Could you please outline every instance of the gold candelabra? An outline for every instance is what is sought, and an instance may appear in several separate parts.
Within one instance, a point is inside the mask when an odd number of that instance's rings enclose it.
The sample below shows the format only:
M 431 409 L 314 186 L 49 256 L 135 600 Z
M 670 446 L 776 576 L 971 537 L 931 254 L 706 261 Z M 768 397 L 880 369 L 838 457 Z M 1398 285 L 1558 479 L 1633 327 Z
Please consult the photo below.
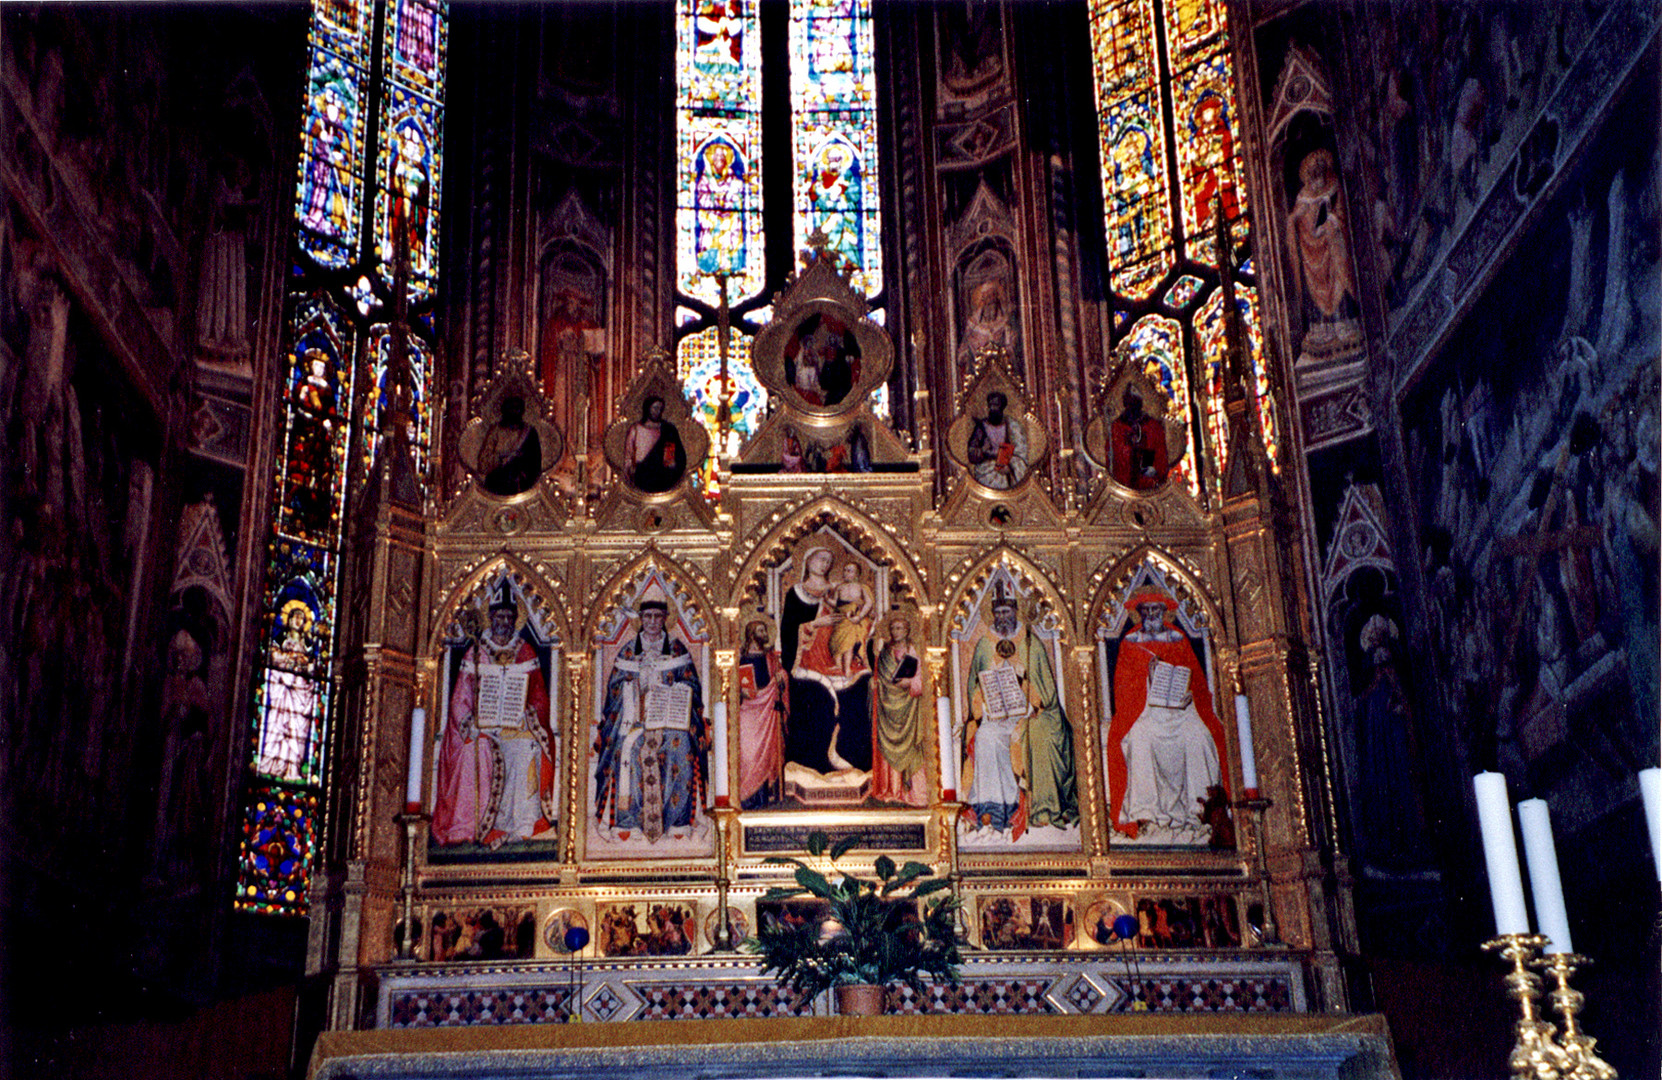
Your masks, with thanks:
M 406 812 L 396 815 L 396 819 L 404 828 L 404 855 L 400 888 L 401 913 L 404 930 L 399 946 L 397 959 L 401 961 L 413 961 L 417 959 L 415 939 L 417 935 L 414 920 L 414 899 L 416 879 L 415 868 L 415 856 L 420 829 L 432 819 L 428 814 L 417 812 Z
M 718 805 L 714 810 L 718 856 L 717 899 L 718 921 L 714 936 L 713 951 L 717 953 L 729 953 L 735 951 L 737 942 L 731 921 L 728 902 L 731 879 L 727 844 L 733 818 L 737 811 L 731 807 Z
M 1253 830 L 1258 879 L 1261 891 L 1262 919 L 1260 944 L 1266 946 L 1279 945 L 1278 931 L 1273 912 L 1273 899 L 1270 875 L 1268 870 L 1266 850 L 1267 834 L 1264 827 L 1265 812 L 1273 804 L 1271 799 L 1259 797 L 1244 798 L 1236 803 L 1236 807 L 1250 811 Z
M 1496 952 L 1512 966 L 1503 979 L 1510 996 L 1517 1002 L 1520 1016 L 1515 1025 L 1515 1041 L 1508 1060 L 1510 1075 L 1518 1080 L 1615 1080 L 1618 1073 L 1596 1053 L 1595 1040 L 1580 1029 L 1578 1019 L 1585 996 L 1571 988 L 1568 981 L 1577 968 L 1589 965 L 1589 958 L 1573 953 L 1540 953 L 1550 939 L 1540 934 L 1504 934 L 1483 943 L 1484 950 Z M 1545 970 L 1556 984 L 1548 996 L 1563 1025 L 1563 1035 L 1539 1013 L 1537 1003 L 1541 995 L 1542 979 L 1529 968 Z

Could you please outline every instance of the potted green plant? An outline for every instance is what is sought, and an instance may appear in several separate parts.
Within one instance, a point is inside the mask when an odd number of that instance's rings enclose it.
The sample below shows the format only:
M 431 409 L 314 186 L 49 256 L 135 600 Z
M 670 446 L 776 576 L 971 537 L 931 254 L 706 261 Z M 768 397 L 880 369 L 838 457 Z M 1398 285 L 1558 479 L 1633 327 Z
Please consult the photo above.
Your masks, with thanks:
M 951 885 L 947 878 L 931 877 L 928 865 L 912 860 L 899 867 L 885 854 L 874 860 L 875 880 L 837 870 L 835 862 L 864 839 L 856 834 L 841 839 L 829 852 L 832 874 L 825 874 L 797 858 L 773 856 L 767 861 L 795 867 L 795 886 L 778 886 L 761 896 L 761 903 L 810 898 L 828 909 L 824 918 L 789 919 L 758 912 L 758 932 L 744 941 L 744 949 L 763 958 L 763 973 L 775 972 L 779 983 L 811 997 L 835 987 L 840 1014 L 881 1015 L 885 990 L 892 982 L 905 981 L 921 994 L 925 975 L 957 985 L 960 959 L 955 930 L 956 897 L 939 895 Z M 808 837 L 807 852 L 815 858 L 825 856 L 830 838 L 818 830 Z

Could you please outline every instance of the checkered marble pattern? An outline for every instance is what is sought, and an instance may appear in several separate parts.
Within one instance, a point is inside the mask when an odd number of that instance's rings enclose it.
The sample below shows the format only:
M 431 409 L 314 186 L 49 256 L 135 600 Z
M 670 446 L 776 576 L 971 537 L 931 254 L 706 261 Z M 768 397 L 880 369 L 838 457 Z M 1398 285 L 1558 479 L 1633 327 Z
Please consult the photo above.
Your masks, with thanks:
M 627 962 L 604 960 L 573 969 L 541 963 L 507 963 L 488 971 L 443 965 L 388 965 L 378 971 L 377 1027 L 390 1028 L 566 1022 L 581 1000 L 582 1019 L 591 1022 L 710 1020 L 827 1015 L 835 1010 L 829 993 L 805 1000 L 761 976 L 754 958 L 726 955 Z M 1130 958 L 1106 951 L 1022 955 L 977 953 L 966 954 L 960 986 L 927 982 L 920 993 L 901 983 L 887 988 L 885 1011 L 900 1015 L 1099 1015 L 1140 1011 L 1187 1014 L 1295 1013 L 1306 1011 L 1300 957 L 1275 953 Z M 572 979 L 580 980 L 579 996 L 573 998 Z
M 1115 1011 L 1137 1011 L 1137 1003 L 1142 1002 L 1150 1012 L 1194 1013 L 1266 1012 L 1293 1012 L 1293 996 L 1289 982 L 1281 977 L 1218 979 L 1117 979 L 1127 998 L 1120 1002 Z
M 569 986 L 499 989 L 432 993 L 412 992 L 397 994 L 391 1000 L 390 1026 L 396 1028 L 553 1023 L 565 1023 L 570 1017 L 572 992 Z
M 926 994 L 920 997 L 911 987 L 901 984 L 888 988 L 885 1004 L 886 1013 L 894 1014 L 1034 1015 L 1060 1012 L 1045 996 L 1050 980 L 994 979 L 966 979 L 957 987 L 939 983 L 925 983 Z
M 641 1020 L 740 1019 L 812 1015 L 814 1001 L 777 986 L 766 984 L 710 985 L 663 984 L 634 984 L 630 987 L 643 1000 L 643 1007 L 632 1019 Z

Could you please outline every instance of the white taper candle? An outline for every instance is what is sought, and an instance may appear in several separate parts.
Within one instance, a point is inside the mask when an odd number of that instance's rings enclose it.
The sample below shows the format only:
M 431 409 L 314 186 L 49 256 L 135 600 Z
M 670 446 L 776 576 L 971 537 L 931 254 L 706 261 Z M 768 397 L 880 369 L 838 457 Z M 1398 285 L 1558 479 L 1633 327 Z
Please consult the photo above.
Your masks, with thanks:
M 1256 796 L 1258 789 L 1258 782 L 1247 695 L 1236 694 L 1234 700 L 1240 750 L 1243 785 L 1249 798 Z
M 1513 832 L 1511 814 L 1504 775 L 1494 772 L 1476 774 L 1473 781 L 1497 934 L 1528 934 L 1529 928 L 1526 907 Z
M 729 797 L 728 744 L 727 722 L 728 718 L 727 702 L 723 701 L 716 701 L 713 711 L 713 793 L 719 800 Z
M 415 707 L 411 713 L 408 765 L 406 784 L 406 811 L 419 813 L 423 803 L 423 783 L 424 751 L 427 738 L 426 727 L 427 714 L 425 708 Z
M 940 782 L 944 793 L 956 793 L 956 776 L 958 763 L 952 735 L 952 710 L 950 697 L 942 696 L 937 699 L 937 717 L 938 739 L 941 765 L 940 772 Z
M 1549 953 L 1573 952 L 1548 806 L 1539 798 L 1521 801 L 1517 807 L 1534 904 L 1536 926 L 1539 933 L 1550 939 L 1545 951 Z
M 1662 883 L 1662 768 L 1653 767 L 1641 771 L 1638 775 L 1643 807 L 1658 881 Z

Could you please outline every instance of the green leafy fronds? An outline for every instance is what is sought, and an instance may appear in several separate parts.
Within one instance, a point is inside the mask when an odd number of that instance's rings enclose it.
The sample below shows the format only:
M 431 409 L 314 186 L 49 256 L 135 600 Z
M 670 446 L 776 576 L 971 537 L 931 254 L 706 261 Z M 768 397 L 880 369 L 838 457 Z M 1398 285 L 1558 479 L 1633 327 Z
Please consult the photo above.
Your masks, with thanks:
M 960 958 L 955 935 L 956 898 L 934 895 L 951 886 L 946 878 L 930 877 L 931 867 L 911 860 L 897 870 L 893 859 L 881 854 L 874 862 L 875 881 L 839 870 L 840 881 L 790 857 L 770 857 L 769 863 L 794 866 L 797 887 L 776 886 L 761 898 L 773 902 L 810 897 L 823 906 L 824 917 L 764 914 L 756 935 L 744 941 L 744 949 L 763 958 L 762 970 L 799 993 L 815 995 L 834 985 L 908 983 L 921 992 L 925 977 L 957 984 Z M 831 851 L 831 863 L 864 841 L 858 835 L 843 838 Z M 817 857 L 827 850 L 828 838 L 820 831 L 808 837 L 807 852 Z

